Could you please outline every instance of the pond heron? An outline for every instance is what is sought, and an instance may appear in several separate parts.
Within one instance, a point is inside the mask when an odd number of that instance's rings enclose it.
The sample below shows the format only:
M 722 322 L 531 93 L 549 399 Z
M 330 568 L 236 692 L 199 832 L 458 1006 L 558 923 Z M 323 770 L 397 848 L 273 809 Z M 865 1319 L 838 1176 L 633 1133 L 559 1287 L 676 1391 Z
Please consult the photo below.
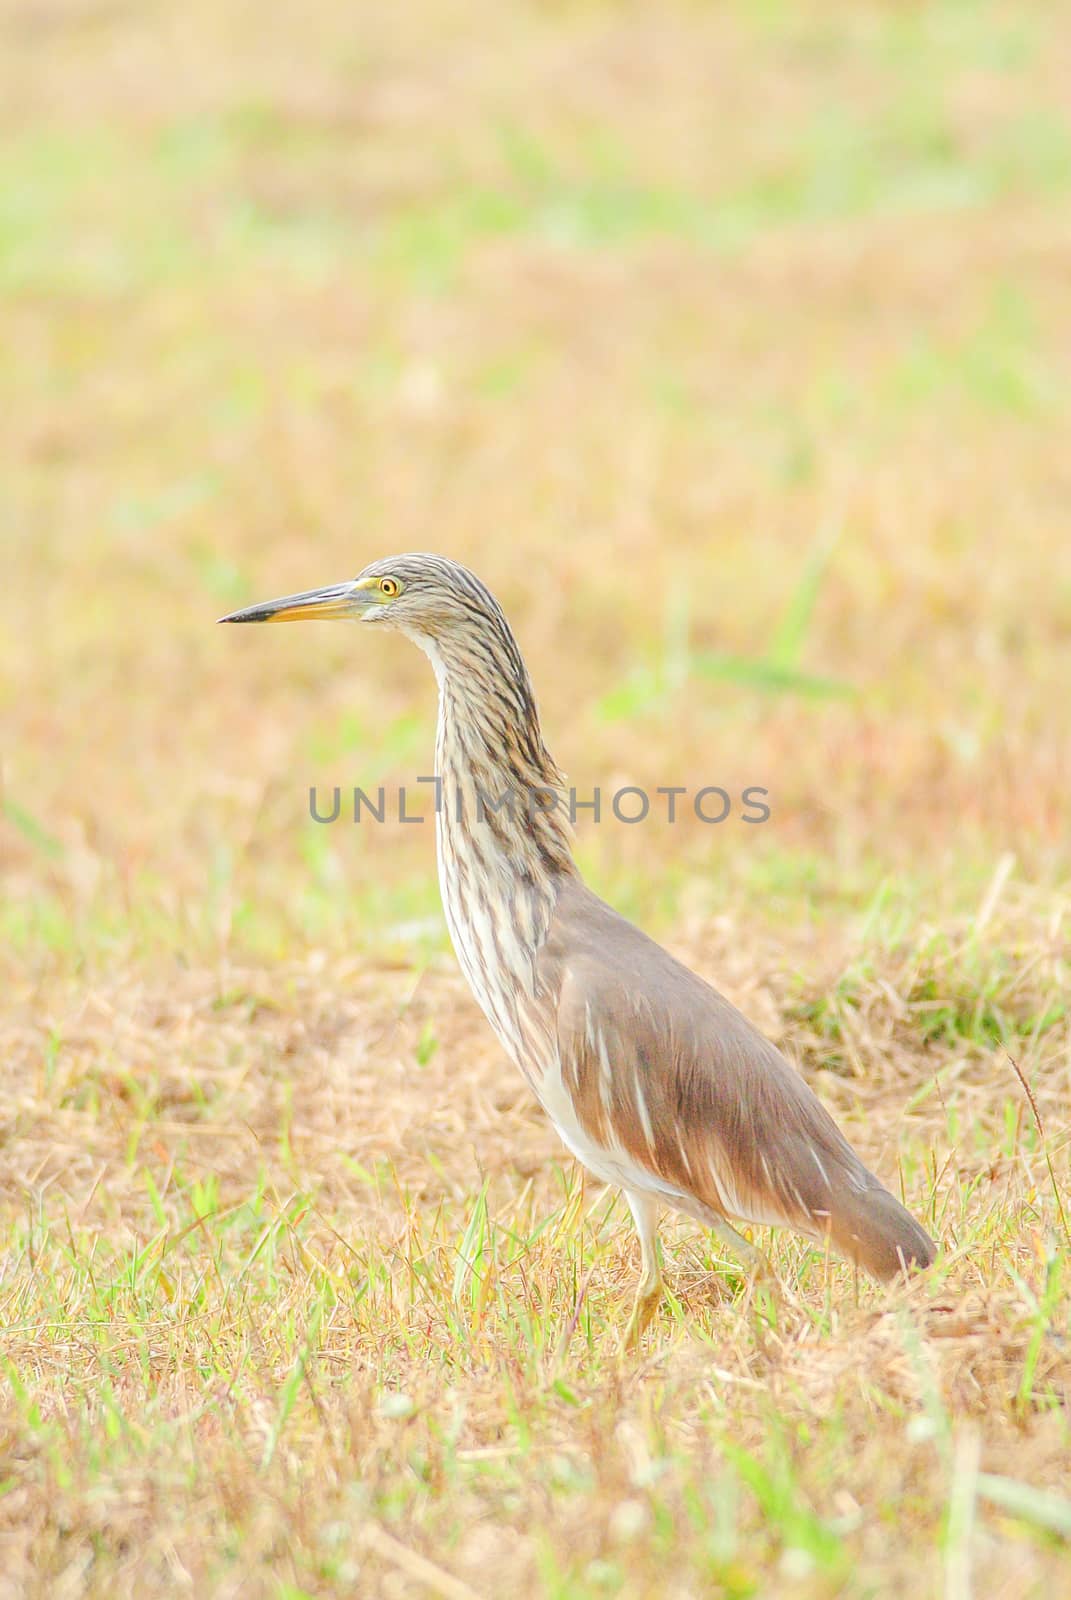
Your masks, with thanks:
M 471 570 L 436 554 L 411 553 L 373 563 L 352 581 L 259 604 L 220 619 L 234 624 L 338 617 L 404 633 L 429 656 L 440 689 L 436 743 L 438 869 L 446 921 L 460 965 L 494 1031 L 572 1153 L 601 1180 L 623 1190 L 638 1231 L 643 1263 L 626 1339 L 632 1343 L 645 1328 L 662 1295 L 656 1236 L 661 1210 L 674 1207 L 713 1231 L 745 1262 L 761 1269 L 765 1258 L 731 1224 L 785 1225 L 836 1249 L 881 1279 L 932 1263 L 935 1246 L 925 1231 L 859 1159 L 819 1100 L 781 1053 L 728 1000 L 587 889 L 574 862 L 563 776 L 545 748 L 528 671 L 500 605 Z

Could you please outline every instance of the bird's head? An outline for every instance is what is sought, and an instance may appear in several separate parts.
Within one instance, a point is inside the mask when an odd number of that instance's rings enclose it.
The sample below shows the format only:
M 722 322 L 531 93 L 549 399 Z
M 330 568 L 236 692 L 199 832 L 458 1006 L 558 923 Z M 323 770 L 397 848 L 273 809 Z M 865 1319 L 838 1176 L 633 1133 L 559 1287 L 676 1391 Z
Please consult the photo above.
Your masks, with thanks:
M 522 790 L 559 794 L 565 781 L 542 742 L 534 695 L 520 651 L 498 602 L 471 571 L 446 557 L 428 553 L 409 553 L 372 562 L 353 580 L 256 604 L 218 619 L 230 623 L 275 622 L 309 619 L 342 619 L 389 628 L 405 634 L 429 656 L 444 696 L 449 693 L 454 713 L 450 725 L 456 761 L 473 772 L 491 773 L 486 783 L 500 781 L 504 773 Z M 573 871 L 566 809 L 559 806 L 537 812 L 533 835 L 542 860 L 561 872 Z
M 231 623 L 280 622 L 303 620 L 348 620 L 392 628 L 405 633 L 431 652 L 435 645 L 464 638 L 490 622 L 505 625 L 500 608 L 485 586 L 466 568 L 448 558 L 428 553 L 409 553 L 373 562 L 352 580 L 275 599 L 240 610 L 218 620 Z

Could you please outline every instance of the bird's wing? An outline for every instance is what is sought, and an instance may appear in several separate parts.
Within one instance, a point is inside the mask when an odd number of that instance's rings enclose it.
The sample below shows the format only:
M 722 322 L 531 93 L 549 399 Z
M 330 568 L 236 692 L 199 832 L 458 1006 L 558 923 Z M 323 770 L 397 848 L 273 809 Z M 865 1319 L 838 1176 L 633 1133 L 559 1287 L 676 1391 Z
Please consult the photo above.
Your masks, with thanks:
M 680 1195 L 685 1208 L 758 1222 L 786 1223 L 811 1236 L 830 1235 L 839 1247 L 882 1277 L 896 1272 L 903 1260 L 927 1262 L 933 1249 L 926 1235 L 857 1157 L 821 1103 L 783 1056 L 721 995 L 576 882 L 561 895 L 544 956 L 546 975 L 557 995 L 557 1030 L 562 1079 L 580 1126 L 595 1145 L 624 1154 L 667 1195 Z

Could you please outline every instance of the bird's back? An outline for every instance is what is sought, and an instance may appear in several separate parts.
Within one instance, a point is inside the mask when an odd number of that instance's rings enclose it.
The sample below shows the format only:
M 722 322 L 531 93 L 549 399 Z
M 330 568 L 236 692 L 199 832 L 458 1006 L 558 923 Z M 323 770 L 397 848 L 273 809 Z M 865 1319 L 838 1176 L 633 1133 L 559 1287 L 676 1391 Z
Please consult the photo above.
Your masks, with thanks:
M 560 1091 L 584 1138 L 617 1181 L 652 1190 L 692 1214 L 787 1224 L 812 1237 L 830 1237 L 838 1248 L 880 1277 L 891 1277 L 905 1264 L 929 1265 L 934 1248 L 927 1234 L 863 1164 L 808 1086 L 782 1055 L 728 1000 L 588 890 L 579 879 L 563 879 L 538 967 L 540 986 L 557 997 Z

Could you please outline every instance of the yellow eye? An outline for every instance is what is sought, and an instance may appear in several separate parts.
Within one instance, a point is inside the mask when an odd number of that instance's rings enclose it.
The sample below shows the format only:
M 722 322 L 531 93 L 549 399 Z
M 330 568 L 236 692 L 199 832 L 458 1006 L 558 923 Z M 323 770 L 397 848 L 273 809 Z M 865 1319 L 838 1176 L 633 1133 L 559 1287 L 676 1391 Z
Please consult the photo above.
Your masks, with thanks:
M 394 598 L 399 592 L 399 584 L 395 579 L 387 577 L 379 580 L 379 588 L 381 593 L 388 598 Z

